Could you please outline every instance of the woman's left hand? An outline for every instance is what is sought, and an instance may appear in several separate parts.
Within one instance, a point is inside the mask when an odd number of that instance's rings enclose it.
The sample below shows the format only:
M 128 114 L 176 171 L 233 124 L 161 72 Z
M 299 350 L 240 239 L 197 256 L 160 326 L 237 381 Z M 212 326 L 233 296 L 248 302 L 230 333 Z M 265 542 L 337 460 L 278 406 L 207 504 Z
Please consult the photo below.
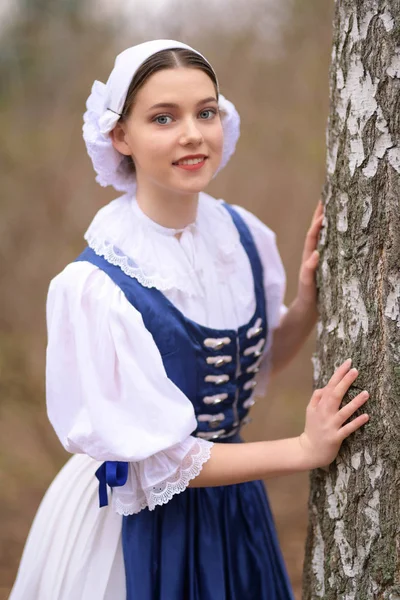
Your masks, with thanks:
M 281 319 L 279 326 L 274 331 L 271 353 L 272 367 L 272 372 L 278 372 L 291 361 L 308 337 L 318 318 L 316 280 L 315 275 L 320 255 L 316 249 L 324 215 L 322 202 L 319 202 L 313 216 L 311 224 L 306 236 L 302 258 L 297 296 Z
M 298 294 L 296 300 L 304 311 L 314 311 L 317 315 L 317 308 L 316 304 L 317 296 L 315 273 L 319 262 L 319 252 L 316 250 L 324 216 L 323 203 L 319 201 L 313 216 L 311 224 L 306 236 L 299 276 Z

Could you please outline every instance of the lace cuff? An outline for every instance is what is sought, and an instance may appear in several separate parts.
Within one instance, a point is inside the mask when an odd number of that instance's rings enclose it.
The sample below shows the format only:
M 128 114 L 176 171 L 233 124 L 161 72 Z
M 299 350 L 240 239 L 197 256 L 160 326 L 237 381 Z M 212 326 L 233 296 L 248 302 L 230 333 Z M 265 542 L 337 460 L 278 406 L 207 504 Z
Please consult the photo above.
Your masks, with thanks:
M 147 507 L 151 511 L 158 505 L 166 504 L 174 495 L 184 491 L 191 480 L 195 478 L 200 472 L 204 463 L 208 461 L 213 443 L 202 439 L 191 437 L 188 440 L 172 449 L 165 451 L 138 463 L 130 463 L 127 483 L 122 487 L 114 488 L 112 494 L 112 506 L 117 513 L 125 516 L 137 513 Z M 169 475 L 156 482 L 154 480 L 161 469 L 169 471 Z M 184 448 L 186 452 L 177 465 L 177 458 Z M 152 485 L 148 484 L 153 479 Z

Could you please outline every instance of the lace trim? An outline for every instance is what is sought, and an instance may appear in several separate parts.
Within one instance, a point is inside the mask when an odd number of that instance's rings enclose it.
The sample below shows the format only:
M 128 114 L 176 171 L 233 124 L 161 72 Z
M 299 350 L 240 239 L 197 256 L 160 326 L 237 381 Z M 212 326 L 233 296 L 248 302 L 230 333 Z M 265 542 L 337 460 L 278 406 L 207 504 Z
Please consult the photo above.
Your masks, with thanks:
M 143 493 L 132 497 L 132 501 L 128 504 L 124 502 L 117 496 L 113 494 L 112 500 L 112 504 L 114 509 L 116 513 L 121 515 L 126 516 L 139 513 L 139 512 L 147 507 L 147 501 Z
M 178 287 L 177 282 L 170 279 L 163 279 L 158 273 L 153 276 L 147 276 L 134 260 L 121 252 L 118 247 L 111 243 L 103 240 L 98 240 L 94 238 L 87 239 L 88 245 L 96 254 L 103 257 L 111 264 L 117 266 L 128 276 L 137 280 L 142 285 L 147 288 L 154 287 L 161 291 L 169 290 Z M 179 289 L 192 297 L 195 294 L 186 286 L 179 285 Z
M 135 198 L 126 194 L 112 201 L 97 212 L 84 236 L 89 246 L 96 254 L 105 258 L 109 263 L 119 267 L 128 276 L 136 280 L 146 288 L 156 288 L 162 292 L 172 290 L 180 291 L 189 297 L 204 297 L 204 290 L 200 282 L 201 278 L 200 272 L 208 268 L 207 253 L 211 255 L 221 280 L 231 275 L 238 267 L 238 253 L 241 247 L 240 237 L 230 215 L 223 206 L 221 201 L 200 192 L 196 224 L 191 232 L 196 253 L 195 265 L 189 265 L 188 261 L 181 261 L 178 242 L 170 232 L 175 232 L 153 222 L 140 211 Z M 160 236 L 160 230 L 169 232 Z
M 155 509 L 155 507 L 165 504 L 171 500 L 174 495 L 183 492 L 187 487 L 190 481 L 196 477 L 200 472 L 204 463 L 209 460 L 213 443 L 208 441 L 197 438 L 195 443 L 183 460 L 176 472 L 165 481 L 148 489 L 142 490 L 128 503 L 122 502 L 120 498 L 116 497 L 113 498 L 113 506 L 117 513 L 126 516 L 131 514 L 135 514 L 147 507 L 150 511 Z

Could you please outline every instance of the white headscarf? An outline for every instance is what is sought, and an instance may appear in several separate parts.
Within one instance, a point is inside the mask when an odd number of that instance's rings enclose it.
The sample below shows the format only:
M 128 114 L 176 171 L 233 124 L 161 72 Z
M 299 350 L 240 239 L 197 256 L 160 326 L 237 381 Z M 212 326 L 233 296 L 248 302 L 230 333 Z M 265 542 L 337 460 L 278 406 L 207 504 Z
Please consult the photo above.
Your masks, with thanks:
M 136 178 L 132 171 L 126 156 L 118 152 L 113 146 L 109 134 L 113 129 L 120 118 L 130 84 L 139 67 L 152 55 L 163 50 L 179 48 L 190 50 L 201 56 L 206 60 L 200 53 L 184 43 L 173 40 L 154 40 L 128 48 L 116 57 L 115 64 L 106 84 L 99 81 L 95 81 L 86 104 L 87 110 L 84 114 L 83 136 L 86 144 L 87 150 L 97 174 L 96 181 L 103 186 L 112 185 L 116 190 L 126 192 L 135 192 Z M 222 158 L 218 171 L 225 166 L 234 152 L 236 144 L 240 134 L 240 118 L 233 104 L 219 93 L 219 102 L 224 138 Z

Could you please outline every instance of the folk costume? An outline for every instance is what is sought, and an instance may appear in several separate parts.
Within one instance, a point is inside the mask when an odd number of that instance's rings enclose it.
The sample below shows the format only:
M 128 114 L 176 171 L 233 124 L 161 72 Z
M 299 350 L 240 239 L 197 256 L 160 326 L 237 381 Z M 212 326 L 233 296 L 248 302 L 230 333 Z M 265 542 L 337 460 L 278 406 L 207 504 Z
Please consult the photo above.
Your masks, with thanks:
M 84 138 L 100 184 L 113 186 L 123 194 L 98 212 L 85 235 L 88 247 L 51 282 L 48 296 L 47 401 L 49 418 L 64 448 L 74 454 L 52 483 L 39 508 L 26 545 L 11 600 L 290 600 L 292 596 L 263 482 L 257 481 L 234 485 L 203 488 L 187 487 L 209 458 L 214 443 L 242 443 L 241 430 L 258 395 L 264 395 L 272 330 L 278 326 L 284 307 L 285 276 L 272 231 L 249 212 L 200 192 L 196 221 L 179 231 L 158 225 L 142 212 L 135 198 L 136 182 L 126 158 L 114 150 L 108 135 L 118 121 L 133 74 L 148 57 L 163 49 L 190 47 L 172 40 L 158 40 L 130 48 L 119 55 L 106 85 L 95 81 L 84 118 Z M 239 134 L 239 117 L 233 105 L 220 94 L 219 98 L 224 134 L 223 167 L 233 153 Z

